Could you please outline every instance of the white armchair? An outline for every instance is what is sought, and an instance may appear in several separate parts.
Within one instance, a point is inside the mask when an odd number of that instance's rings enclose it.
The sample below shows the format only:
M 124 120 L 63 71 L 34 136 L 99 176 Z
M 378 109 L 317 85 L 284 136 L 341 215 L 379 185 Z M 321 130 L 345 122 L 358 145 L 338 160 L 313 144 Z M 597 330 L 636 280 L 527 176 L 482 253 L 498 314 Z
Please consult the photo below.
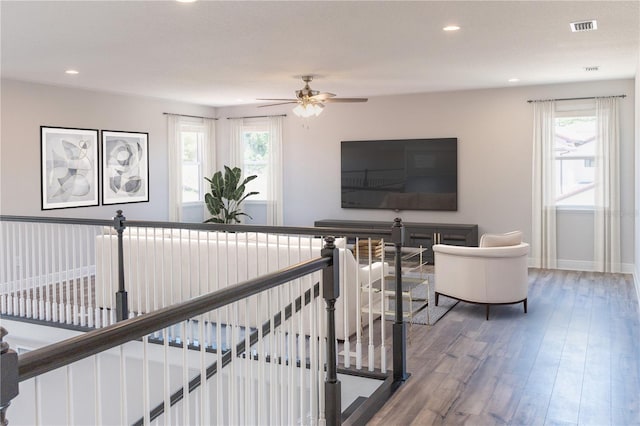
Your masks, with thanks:
M 439 294 L 466 302 L 486 305 L 486 317 L 488 321 L 490 305 L 523 303 L 525 314 L 527 310 L 527 295 L 528 281 L 527 258 L 529 250 L 529 244 L 521 242 L 521 234 L 518 230 L 512 233 L 497 235 L 486 234 L 482 236 L 479 247 L 463 247 L 438 244 L 433 246 L 435 261 L 435 305 L 438 306 Z

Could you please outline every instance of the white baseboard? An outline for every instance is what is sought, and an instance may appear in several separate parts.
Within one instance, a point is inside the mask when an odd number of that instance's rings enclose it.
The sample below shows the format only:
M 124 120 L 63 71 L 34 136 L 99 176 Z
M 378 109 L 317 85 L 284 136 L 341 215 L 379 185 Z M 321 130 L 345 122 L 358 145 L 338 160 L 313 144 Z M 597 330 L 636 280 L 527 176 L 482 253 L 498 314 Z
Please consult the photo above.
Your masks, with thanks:
M 570 270 L 592 272 L 597 272 L 597 270 L 594 262 L 590 261 L 570 260 L 561 260 L 557 260 L 557 265 L 555 269 L 566 270 Z M 626 263 L 620 263 L 620 269 L 621 273 L 628 274 L 635 274 L 635 265 Z M 530 257 L 529 262 L 529 267 L 534 267 L 535 262 Z
M 558 260 L 557 265 L 557 269 L 569 270 L 584 271 L 592 272 L 597 271 L 596 267 L 594 262 L 588 261 L 564 260 Z M 620 268 L 621 273 L 628 274 L 633 274 L 635 269 L 633 264 L 621 263 Z

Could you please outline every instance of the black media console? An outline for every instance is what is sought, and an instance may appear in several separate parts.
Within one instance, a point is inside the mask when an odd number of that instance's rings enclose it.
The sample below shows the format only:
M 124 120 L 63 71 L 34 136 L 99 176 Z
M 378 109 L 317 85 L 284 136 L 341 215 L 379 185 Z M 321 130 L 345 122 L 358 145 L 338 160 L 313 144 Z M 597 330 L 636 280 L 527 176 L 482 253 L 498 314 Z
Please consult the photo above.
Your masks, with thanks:
M 455 224 L 423 223 L 403 222 L 405 229 L 405 246 L 412 247 L 417 247 L 421 246 L 427 248 L 427 262 L 433 263 L 433 251 L 430 247 L 435 244 L 443 244 L 465 246 L 478 246 L 478 224 Z M 391 227 L 393 222 L 349 220 L 326 219 L 315 221 L 314 226 L 319 227 L 346 228 L 387 229 Z

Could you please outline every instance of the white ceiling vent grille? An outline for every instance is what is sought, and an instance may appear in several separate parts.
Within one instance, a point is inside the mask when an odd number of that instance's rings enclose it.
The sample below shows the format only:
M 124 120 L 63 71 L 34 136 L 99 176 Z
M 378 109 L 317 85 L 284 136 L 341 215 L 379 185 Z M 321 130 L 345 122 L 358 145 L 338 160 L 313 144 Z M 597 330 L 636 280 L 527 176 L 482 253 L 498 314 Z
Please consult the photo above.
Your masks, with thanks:
M 589 21 L 584 21 L 574 22 L 570 23 L 571 31 L 574 32 L 579 32 L 592 31 L 597 29 L 597 21 L 595 20 L 587 20 Z

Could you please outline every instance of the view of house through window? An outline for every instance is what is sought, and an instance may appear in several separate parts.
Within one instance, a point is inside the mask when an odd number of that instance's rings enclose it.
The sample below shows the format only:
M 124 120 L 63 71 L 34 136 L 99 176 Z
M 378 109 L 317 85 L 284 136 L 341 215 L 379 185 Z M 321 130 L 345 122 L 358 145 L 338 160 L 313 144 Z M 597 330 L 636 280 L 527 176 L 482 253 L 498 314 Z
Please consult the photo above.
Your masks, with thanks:
M 555 144 L 554 148 L 556 169 L 556 206 L 593 206 L 595 201 L 595 159 L 596 129 L 596 120 L 595 115 L 583 115 L 579 116 L 560 116 L 555 119 Z
M 244 159 L 243 178 L 252 175 L 257 175 L 257 178 L 248 183 L 247 192 L 256 191 L 260 193 L 249 198 L 249 200 L 258 201 L 263 201 L 267 200 L 267 194 L 269 178 L 269 168 L 268 164 L 269 154 L 269 130 L 256 127 L 244 130 L 242 134 L 244 150 Z
M 204 126 L 190 125 L 185 125 L 181 127 L 180 137 L 182 160 L 182 202 L 184 203 L 204 201 L 204 185 L 205 183 L 203 173 L 203 154 L 205 135 L 205 131 Z

